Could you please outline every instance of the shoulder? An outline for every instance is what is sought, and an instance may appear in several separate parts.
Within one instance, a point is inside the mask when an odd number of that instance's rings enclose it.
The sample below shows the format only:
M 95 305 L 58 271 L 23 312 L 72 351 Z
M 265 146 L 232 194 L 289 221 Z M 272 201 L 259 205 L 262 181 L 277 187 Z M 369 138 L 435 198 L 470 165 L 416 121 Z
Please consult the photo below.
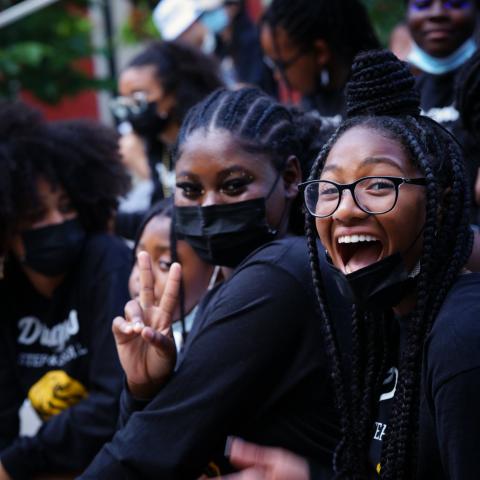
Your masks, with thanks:
M 430 333 L 426 339 L 425 356 L 426 364 L 433 381 L 437 385 L 445 382 L 459 374 L 480 367 L 480 274 L 472 273 L 460 276 L 452 287 L 443 304 Z

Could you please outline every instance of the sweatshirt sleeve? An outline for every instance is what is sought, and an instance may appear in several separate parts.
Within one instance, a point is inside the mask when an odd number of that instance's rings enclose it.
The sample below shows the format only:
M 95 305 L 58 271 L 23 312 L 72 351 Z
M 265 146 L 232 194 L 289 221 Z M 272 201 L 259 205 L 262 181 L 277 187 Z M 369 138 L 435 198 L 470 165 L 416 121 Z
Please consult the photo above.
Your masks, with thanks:
M 19 419 L 18 412 L 22 402 L 22 396 L 15 375 L 12 358 L 10 354 L 7 342 L 8 336 L 4 330 L 0 328 L 0 352 L 3 352 L 0 356 L 0 455 L 5 448 L 9 447 L 18 435 L 19 427 Z
M 282 377 L 288 376 L 287 370 L 304 330 L 302 323 L 311 312 L 311 304 L 305 294 L 305 288 L 285 271 L 270 265 L 254 265 L 237 274 L 228 282 L 229 286 L 212 299 L 213 307 L 203 311 L 196 322 L 202 322 L 208 314 L 208 319 L 189 344 L 187 353 L 168 383 L 143 410 L 133 413 L 124 428 L 117 432 L 111 442 L 105 445 L 81 478 L 119 479 L 124 478 L 144 478 L 181 479 L 198 477 L 214 452 L 223 451 L 227 435 L 234 433 L 253 419 L 265 405 L 265 400 L 277 388 Z
M 45 422 L 34 437 L 18 437 L 13 445 L 1 453 L 1 460 L 6 470 L 15 480 L 31 478 L 34 474 L 45 472 L 80 471 L 86 467 L 104 443 L 110 439 L 115 430 L 118 414 L 118 401 L 122 386 L 122 374 L 111 329 L 112 319 L 122 312 L 128 297 L 127 287 L 128 261 L 125 266 L 111 270 L 96 281 L 87 297 L 91 318 L 87 320 L 89 354 L 88 373 L 88 397 Z
M 478 460 L 478 440 L 480 429 L 480 367 L 460 373 L 442 385 L 438 390 L 434 398 L 436 425 L 440 455 L 446 475 L 450 480 L 475 480 L 480 478 L 480 464 Z

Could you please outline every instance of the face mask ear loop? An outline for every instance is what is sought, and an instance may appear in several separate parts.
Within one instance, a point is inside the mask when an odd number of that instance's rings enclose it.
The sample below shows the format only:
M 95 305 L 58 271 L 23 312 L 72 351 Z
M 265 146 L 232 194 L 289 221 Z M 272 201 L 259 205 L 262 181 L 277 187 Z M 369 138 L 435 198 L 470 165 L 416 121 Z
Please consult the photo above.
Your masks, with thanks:
M 278 172 L 274 182 L 271 187 L 265 198 L 265 201 L 268 201 L 278 184 L 281 178 L 287 162 L 287 159 L 283 161 L 283 162 Z M 287 201 L 286 203 L 280 219 L 276 227 L 277 228 L 273 228 L 269 227 L 272 234 L 276 236 L 286 217 L 288 209 L 287 206 Z
M 217 282 L 218 276 L 221 270 L 221 267 L 218 265 L 217 264 L 214 268 L 213 272 L 209 281 L 208 288 L 207 286 L 207 291 L 210 291 L 215 286 Z
M 180 289 L 179 293 L 180 299 L 180 320 L 181 324 L 183 345 L 184 345 L 187 337 L 186 325 L 185 320 L 185 290 L 183 278 L 183 274 L 180 283 Z M 176 262 L 180 263 L 178 258 L 177 245 L 177 240 L 175 230 L 175 208 L 173 208 L 171 225 L 170 232 L 170 244 L 171 256 L 172 262 Z

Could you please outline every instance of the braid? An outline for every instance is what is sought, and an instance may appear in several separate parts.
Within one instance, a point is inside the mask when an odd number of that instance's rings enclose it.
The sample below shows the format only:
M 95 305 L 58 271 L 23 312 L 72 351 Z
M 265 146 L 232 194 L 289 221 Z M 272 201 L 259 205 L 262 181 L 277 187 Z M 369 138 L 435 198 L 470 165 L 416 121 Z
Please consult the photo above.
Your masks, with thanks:
M 331 49 L 339 54 L 349 64 L 356 54 L 363 50 L 378 48 L 379 44 L 365 8 L 359 0 L 344 0 L 340 1 L 320 0 L 273 0 L 263 17 L 262 22 L 270 27 L 273 31 L 278 27 L 283 28 L 294 43 L 306 49 L 310 49 L 317 39 L 322 39 L 326 41 Z
M 448 134 L 434 122 L 418 115 L 418 97 L 413 88 L 413 80 L 406 70 L 406 66 L 388 52 L 374 51 L 359 55 L 354 64 L 351 83 L 347 87 L 348 118 L 322 150 L 312 169 L 310 179 L 318 179 L 331 148 L 344 132 L 356 126 L 372 129 L 400 143 L 426 179 L 426 218 L 423 230 L 423 244 L 416 290 L 416 305 L 408 317 L 407 341 L 399 362 L 399 376 L 387 434 L 384 440 L 381 462 L 381 479 L 402 480 L 415 477 L 418 447 L 417 443 L 421 384 L 421 369 L 424 340 L 430 331 L 448 292 L 469 256 L 473 241 L 469 226 L 468 195 L 461 152 Z M 326 347 L 334 375 L 337 402 L 342 418 L 342 432 L 341 455 L 337 455 L 336 472 L 360 478 L 368 476 L 367 460 L 378 396 L 387 364 L 388 342 L 386 328 L 387 317 L 378 318 L 369 312 L 354 312 L 352 318 L 352 380 L 348 388 L 333 323 L 328 316 L 325 293 L 321 282 L 313 220 L 307 213 L 306 224 L 311 266 L 324 326 Z
M 312 159 L 316 157 L 325 137 L 320 118 L 292 110 L 280 104 L 257 88 L 243 88 L 236 91 L 221 89 L 217 90 L 200 103 L 190 110 L 183 123 L 172 154 L 175 161 L 179 158 L 183 145 L 193 132 L 200 131 L 207 133 L 214 130 L 221 130 L 229 132 L 242 149 L 248 152 L 259 154 L 259 158 L 265 158 L 271 161 L 277 171 L 282 172 L 289 157 L 294 156 L 298 159 L 303 172 L 309 171 Z M 292 205 L 291 230 L 295 233 L 303 233 L 303 225 L 301 219 L 301 202 L 297 201 Z

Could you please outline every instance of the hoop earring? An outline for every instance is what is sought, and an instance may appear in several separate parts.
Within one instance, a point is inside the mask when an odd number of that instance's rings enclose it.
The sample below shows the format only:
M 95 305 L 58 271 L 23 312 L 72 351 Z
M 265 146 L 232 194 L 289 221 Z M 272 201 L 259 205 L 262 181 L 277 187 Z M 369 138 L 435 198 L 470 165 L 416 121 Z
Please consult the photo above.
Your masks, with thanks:
M 328 87 L 330 84 L 330 75 L 327 69 L 325 68 L 324 67 L 320 73 L 320 79 L 322 87 Z

